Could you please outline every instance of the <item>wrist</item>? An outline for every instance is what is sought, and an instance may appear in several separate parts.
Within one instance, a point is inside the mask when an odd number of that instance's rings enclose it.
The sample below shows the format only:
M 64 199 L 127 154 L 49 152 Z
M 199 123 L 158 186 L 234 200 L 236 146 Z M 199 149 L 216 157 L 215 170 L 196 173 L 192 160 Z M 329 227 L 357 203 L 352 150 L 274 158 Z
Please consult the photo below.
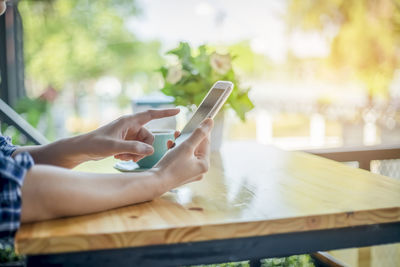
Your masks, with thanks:
M 63 167 L 72 168 L 86 161 L 90 160 L 89 156 L 85 152 L 85 144 L 88 143 L 84 140 L 86 139 L 85 135 L 80 135 L 76 136 L 62 139 L 48 145 L 56 148 L 53 151 L 58 154 L 53 156 L 61 157 L 62 165 Z
M 67 139 L 67 144 L 71 146 L 71 156 L 81 163 L 91 160 L 95 160 L 95 159 L 92 154 L 93 148 L 93 139 L 89 132 L 85 134 L 77 135 L 78 136 L 70 137 L 68 141 Z
M 169 190 L 166 186 L 160 176 L 153 170 L 148 170 L 148 171 L 137 173 L 130 173 L 118 174 L 124 177 L 119 185 L 120 190 L 119 193 L 113 194 L 114 195 L 119 196 L 121 202 L 120 205 L 127 205 L 149 201 L 159 197 Z
M 157 185 L 158 191 L 158 195 L 161 195 L 170 190 L 174 188 L 174 187 L 168 178 L 169 176 L 165 170 L 157 167 L 154 167 L 148 171 L 153 177 L 154 180 Z

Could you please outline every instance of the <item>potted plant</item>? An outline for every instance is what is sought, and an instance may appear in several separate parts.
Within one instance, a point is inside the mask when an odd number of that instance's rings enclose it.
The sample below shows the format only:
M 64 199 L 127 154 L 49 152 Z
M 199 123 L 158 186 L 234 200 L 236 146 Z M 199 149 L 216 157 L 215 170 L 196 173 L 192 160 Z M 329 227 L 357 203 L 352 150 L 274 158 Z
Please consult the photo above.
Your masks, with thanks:
M 185 42 L 181 42 L 178 47 L 167 52 L 167 54 L 176 56 L 178 61 L 173 64 L 165 65 L 159 69 L 164 79 L 164 86 L 161 90 L 164 94 L 175 97 L 174 104 L 178 106 L 184 106 L 193 112 L 193 105 L 198 106 L 213 84 L 219 80 L 225 80 L 230 81 L 234 84 L 234 88 L 230 96 L 224 106 L 224 109 L 229 108 L 233 109 L 239 118 L 244 122 L 246 113 L 251 110 L 254 106 L 248 96 L 249 88 L 242 88 L 238 80 L 238 78 L 232 66 L 232 61 L 234 58 L 230 53 L 222 54 L 218 53 L 205 45 L 200 46 L 196 49 L 191 48 L 189 44 Z M 213 150 L 218 150 L 222 141 L 223 119 L 223 111 L 215 119 L 215 124 L 211 140 L 211 145 Z

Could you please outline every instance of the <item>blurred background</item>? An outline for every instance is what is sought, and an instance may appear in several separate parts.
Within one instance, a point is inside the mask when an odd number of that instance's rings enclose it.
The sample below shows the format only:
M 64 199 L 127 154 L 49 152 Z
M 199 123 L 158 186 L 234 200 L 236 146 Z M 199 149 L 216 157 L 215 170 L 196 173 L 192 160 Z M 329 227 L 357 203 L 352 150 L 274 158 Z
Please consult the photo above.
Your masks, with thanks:
M 168 59 L 165 52 L 177 46 L 182 40 L 194 47 L 204 44 L 234 56 L 233 66 L 242 84 L 251 89 L 248 93 L 256 108 L 247 113 L 245 123 L 228 111 L 225 117 L 225 137 L 230 140 L 249 139 L 290 149 L 400 143 L 400 78 L 399 63 L 400 11 L 398 2 L 393 0 L 307 1 L 294 0 L 278 1 L 223 1 L 99 0 L 95 1 L 79 0 L 20 0 L 18 5 L 23 27 L 23 50 L 25 69 L 24 81 L 26 98 L 19 98 L 11 105 L 51 140 L 70 135 L 89 131 L 121 115 L 132 112 L 132 102 L 146 95 L 152 95 L 163 87 L 163 80 L 158 70 Z M 13 127 L 2 128 L 6 134 L 15 136 Z
M 171 105 L 171 99 L 163 95 L 169 78 L 173 86 L 186 73 L 181 68 L 167 69 L 176 65 L 177 59 L 166 52 L 172 50 L 183 59 L 190 46 L 200 62 L 204 59 L 201 45 L 206 45 L 209 52 L 218 51 L 217 67 L 229 61 L 229 73 L 237 82 L 236 87 L 246 88 L 246 94 L 225 111 L 223 123 L 225 141 L 250 140 L 292 150 L 303 149 L 400 144 L 400 2 L 396 0 L 255 0 L 249 1 L 229 0 L 168 0 L 95 0 L 14 0 L 8 2 L 9 10 L 0 19 L 0 48 L 1 91 L 2 99 L 10 105 L 49 140 L 53 140 L 90 131 L 120 116 L 147 108 Z M 396 266 L 400 261 L 400 246 L 379 246 L 368 252 L 369 264 L 360 266 Z M 371 170 L 400 179 L 400 160 L 382 161 L 371 161 Z M 11 136 L 16 144 L 32 143 L 13 126 L 2 123 L 2 133 Z M 336 252 L 351 266 L 357 266 L 359 252 L 355 249 Z M 181 128 L 186 118 L 184 112 L 177 120 L 177 127 Z M 184 110 L 190 111 L 190 99 L 186 99 Z M 198 68 L 214 66 L 211 61 Z M 189 86 L 182 86 L 183 90 L 190 90 Z

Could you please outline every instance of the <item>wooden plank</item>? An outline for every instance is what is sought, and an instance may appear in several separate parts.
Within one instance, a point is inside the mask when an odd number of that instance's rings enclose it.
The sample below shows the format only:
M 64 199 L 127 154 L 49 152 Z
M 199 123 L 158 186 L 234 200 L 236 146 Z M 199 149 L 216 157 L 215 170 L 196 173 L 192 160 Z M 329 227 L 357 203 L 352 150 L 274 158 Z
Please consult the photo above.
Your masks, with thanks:
M 386 145 L 369 146 L 353 147 L 344 147 L 325 149 L 320 149 L 306 150 L 306 152 L 317 155 L 334 160 L 342 162 L 349 161 L 366 161 L 370 162 L 372 160 L 381 160 L 396 159 L 400 158 L 400 145 L 396 144 Z
M 358 251 L 358 266 L 366 267 L 370 267 L 371 265 L 371 248 L 369 247 L 365 247 L 363 248 L 359 248 Z
M 237 143 L 224 146 L 220 153 L 212 155 L 211 169 L 202 181 L 179 188 L 173 193 L 169 192 L 154 201 L 89 215 L 28 224 L 22 226 L 16 237 L 16 247 L 19 253 L 34 254 L 106 249 L 199 241 L 256 236 L 315 230 L 333 229 L 354 226 L 396 222 L 400 222 L 400 182 L 395 180 L 358 169 L 302 152 L 286 152 L 273 148 L 251 143 Z

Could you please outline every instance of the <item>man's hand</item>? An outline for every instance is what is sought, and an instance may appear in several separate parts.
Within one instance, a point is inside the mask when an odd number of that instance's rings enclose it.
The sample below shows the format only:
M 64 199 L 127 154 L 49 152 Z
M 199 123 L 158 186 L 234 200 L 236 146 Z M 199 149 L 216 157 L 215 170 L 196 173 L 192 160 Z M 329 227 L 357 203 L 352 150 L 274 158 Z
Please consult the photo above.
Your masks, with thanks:
M 213 123 L 212 119 L 205 119 L 200 125 L 192 134 L 190 137 L 178 146 L 170 149 L 167 153 L 154 168 L 154 170 L 163 183 L 166 191 L 184 184 L 198 180 L 200 180 L 208 170 L 209 166 L 209 156 L 210 152 L 209 143 L 209 136 L 213 127 Z M 171 146 L 171 142 L 169 142 L 169 146 Z
M 50 219 L 61 217 L 87 214 L 150 200 L 161 195 L 171 189 L 189 182 L 199 180 L 208 169 L 209 163 L 209 136 L 213 123 L 211 119 L 207 119 L 195 130 L 191 136 L 180 145 L 170 149 L 167 153 L 155 167 L 145 172 L 133 173 L 124 173 L 106 174 L 77 172 L 51 166 L 36 164 L 28 171 L 22 189 L 22 221 L 27 222 Z M 110 134 L 112 139 L 120 140 L 113 130 L 121 127 L 107 125 L 94 136 L 99 137 Z M 125 125 L 125 122 L 115 121 L 116 125 Z
M 19 153 L 26 151 L 32 155 L 36 164 L 43 164 L 52 165 L 69 168 L 72 168 L 88 160 L 98 160 L 110 156 L 114 156 L 119 159 L 124 160 L 132 160 L 137 161 L 144 157 L 153 153 L 153 149 L 152 144 L 154 140 L 153 135 L 143 126 L 148 122 L 152 120 L 173 116 L 179 113 L 180 109 L 165 109 L 161 110 L 150 110 L 133 115 L 124 116 L 104 126 L 86 134 L 60 140 L 47 145 L 37 146 L 20 147 L 12 154 L 14 156 Z
M 132 115 L 124 116 L 94 131 L 87 134 L 85 144 L 83 144 L 84 149 L 91 160 L 101 159 L 113 155 L 116 159 L 137 161 L 154 152 L 152 145 L 154 140 L 152 133 L 142 126 L 152 120 L 173 116 L 179 113 L 180 109 L 164 109 L 162 110 L 150 110 Z

